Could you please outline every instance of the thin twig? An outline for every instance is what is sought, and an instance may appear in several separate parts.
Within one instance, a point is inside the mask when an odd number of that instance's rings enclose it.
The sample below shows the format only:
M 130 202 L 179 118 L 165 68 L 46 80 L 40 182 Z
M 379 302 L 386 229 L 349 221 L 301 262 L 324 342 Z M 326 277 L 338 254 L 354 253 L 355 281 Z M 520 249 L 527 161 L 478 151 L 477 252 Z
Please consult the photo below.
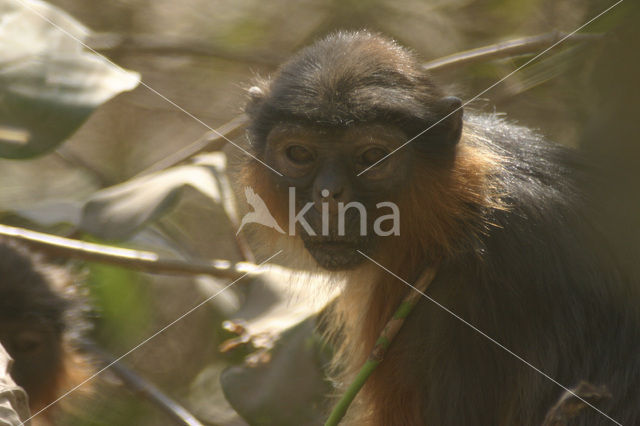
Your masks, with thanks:
M 109 365 L 110 370 L 133 392 L 147 399 L 162 411 L 167 414 L 174 424 L 182 426 L 204 426 L 198 419 L 182 406 L 161 391 L 154 385 L 120 362 L 114 362 L 115 358 L 91 341 L 86 340 L 81 343 L 82 349 L 86 351 L 99 360 L 104 366 Z
M 225 260 L 214 260 L 210 262 L 190 262 L 174 259 L 163 259 L 156 253 L 149 251 L 136 250 L 82 241 L 0 224 L 0 237 L 17 240 L 26 245 L 51 255 L 78 259 L 109 264 L 156 274 L 186 275 L 194 275 L 203 274 L 223 278 L 236 279 L 246 273 L 258 273 L 262 270 L 255 265 L 245 262 L 235 263 Z
M 424 70 L 433 71 L 441 71 L 456 67 L 466 66 L 472 63 L 489 61 L 495 59 L 531 53 L 535 53 L 542 49 L 547 48 L 567 35 L 564 33 L 555 31 L 553 32 L 497 43 L 461 52 L 430 61 L 422 65 Z M 595 33 L 577 33 L 566 39 L 567 42 L 577 42 L 598 40 L 602 38 L 603 34 Z

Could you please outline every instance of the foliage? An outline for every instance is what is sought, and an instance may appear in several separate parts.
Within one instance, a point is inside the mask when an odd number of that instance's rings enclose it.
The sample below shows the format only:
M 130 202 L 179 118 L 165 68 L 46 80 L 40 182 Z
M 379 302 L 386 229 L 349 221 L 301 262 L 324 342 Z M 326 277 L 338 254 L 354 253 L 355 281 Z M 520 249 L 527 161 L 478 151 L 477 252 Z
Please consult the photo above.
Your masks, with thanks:
M 0 26 L 0 157 L 23 158 L 39 155 L 51 150 L 68 138 L 88 117 L 94 109 L 120 92 L 133 89 L 139 82 L 139 74 L 124 70 L 102 57 L 84 50 L 82 43 L 90 34 L 88 29 L 61 10 L 39 1 L 28 0 L 23 4 L 10 0 L 1 0 L 0 13 L 2 19 Z

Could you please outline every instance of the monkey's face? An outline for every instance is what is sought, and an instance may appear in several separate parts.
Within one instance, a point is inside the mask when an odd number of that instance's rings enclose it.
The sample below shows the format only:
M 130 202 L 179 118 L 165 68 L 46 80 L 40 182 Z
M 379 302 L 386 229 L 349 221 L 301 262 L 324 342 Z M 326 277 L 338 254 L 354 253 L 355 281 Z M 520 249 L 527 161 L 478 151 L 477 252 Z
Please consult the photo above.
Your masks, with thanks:
M 435 191 L 423 191 L 422 181 L 439 188 L 448 186 L 433 178 L 434 163 L 439 170 L 448 170 L 462 131 L 462 102 L 456 97 L 445 97 L 425 73 L 414 56 L 386 39 L 366 33 L 337 33 L 301 51 L 281 67 L 271 81 L 263 81 L 249 90 L 249 101 L 244 110 L 249 118 L 248 135 L 255 156 L 284 176 L 279 176 L 255 161 L 248 170 L 253 188 L 268 198 L 264 201 L 278 223 L 289 226 L 284 233 L 299 235 L 308 251 L 322 267 L 333 270 L 353 268 L 366 258 L 360 254 L 391 253 L 406 245 L 406 239 L 435 222 L 436 214 L 424 215 L 419 198 L 428 199 Z M 395 229 L 401 215 L 412 230 Z M 432 234 L 443 234 L 441 225 L 434 225 Z M 422 250 L 423 242 L 414 236 L 416 250 Z M 450 200 L 440 197 L 440 204 L 447 204 Z M 378 219 L 395 216 L 384 223 Z M 397 205 L 413 213 L 407 215 Z M 445 182 L 451 176 L 443 173 Z M 397 199 L 396 210 L 391 206 Z M 290 196 L 293 187 L 296 196 Z
M 300 236 L 306 248 L 321 267 L 331 270 L 351 269 L 366 259 L 358 251 L 371 254 L 379 244 L 381 238 L 393 238 L 389 236 L 381 236 L 375 222 L 390 213 L 390 209 L 380 208 L 379 203 L 394 201 L 409 170 L 406 151 L 388 155 L 408 139 L 397 127 L 387 125 L 365 124 L 343 128 L 327 129 L 290 124 L 278 124 L 269 132 L 264 155 L 265 161 L 281 173 L 283 177 L 271 176 L 279 204 L 286 201 L 287 209 L 280 206 L 272 211 L 280 211 L 279 221 L 288 225 L 287 233 Z

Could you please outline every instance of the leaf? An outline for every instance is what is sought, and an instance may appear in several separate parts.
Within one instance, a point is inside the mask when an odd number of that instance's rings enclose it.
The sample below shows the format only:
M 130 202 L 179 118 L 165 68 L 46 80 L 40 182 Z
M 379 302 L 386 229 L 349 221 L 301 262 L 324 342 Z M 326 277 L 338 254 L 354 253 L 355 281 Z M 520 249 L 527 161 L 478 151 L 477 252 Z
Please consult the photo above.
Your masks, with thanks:
M 69 137 L 89 116 L 97 107 L 119 93 L 135 88 L 140 80 L 139 74 L 120 68 L 99 55 L 83 50 L 82 43 L 90 33 L 88 29 L 58 8 L 37 0 L 0 0 L 0 157 L 17 158 L 27 158 L 42 154 L 53 149 Z
M 223 153 L 216 153 L 207 156 L 197 164 L 180 166 L 136 178 L 115 186 L 96 192 L 84 206 L 80 227 L 83 230 L 101 238 L 110 240 L 127 239 L 143 225 L 158 218 L 169 211 L 186 191 L 195 190 L 204 195 L 216 204 L 221 204 L 223 200 L 220 183 L 226 163 Z
M 0 424 L 8 426 L 22 424 L 30 417 L 27 395 L 22 388 L 16 385 L 10 374 L 12 365 L 14 361 L 5 349 L 0 344 Z
M 316 318 L 312 316 L 285 332 L 272 350 L 269 362 L 252 367 L 245 365 L 230 367 L 222 372 L 220 380 L 225 396 L 233 408 L 252 425 L 322 425 L 325 414 L 325 410 L 332 387 L 325 377 L 323 369 L 331 358 L 321 338 L 315 330 Z
M 234 349 L 243 344 L 252 346 L 258 350 L 247 357 L 244 364 L 230 367 L 223 372 L 220 379 L 223 390 L 228 401 L 239 414 L 252 425 L 304 425 L 322 424 L 332 386 L 326 378 L 325 369 L 332 354 L 316 329 L 316 319 L 318 314 L 337 293 L 339 285 L 330 283 L 321 275 L 296 272 L 271 264 L 268 269 L 251 282 L 247 295 L 247 301 L 240 310 L 233 315 L 234 320 L 226 322 L 226 328 L 241 335 L 222 343 L 223 348 Z M 318 293 L 318 287 L 333 286 L 333 291 Z
M 187 398 L 187 405 L 196 416 L 207 425 L 232 426 L 250 426 L 244 421 L 243 421 L 227 401 L 220 386 L 220 377 L 223 367 L 222 363 L 212 363 L 198 373 L 197 377 L 193 381 L 190 386 Z

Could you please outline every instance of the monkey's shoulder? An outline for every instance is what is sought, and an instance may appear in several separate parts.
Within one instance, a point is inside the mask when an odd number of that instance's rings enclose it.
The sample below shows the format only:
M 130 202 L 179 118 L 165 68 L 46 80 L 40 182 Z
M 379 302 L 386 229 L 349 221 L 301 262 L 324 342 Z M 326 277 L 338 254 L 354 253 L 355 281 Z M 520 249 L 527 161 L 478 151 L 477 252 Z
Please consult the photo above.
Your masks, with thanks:
M 489 232 L 481 238 L 483 245 L 492 248 L 493 253 L 504 254 L 522 253 L 523 257 L 538 258 L 538 265 L 547 264 L 555 257 L 563 258 L 566 265 L 571 264 L 575 267 L 592 262 L 600 263 L 610 257 L 603 253 L 607 238 L 602 226 L 607 217 L 593 197 L 594 187 L 605 180 L 596 167 L 579 151 L 547 140 L 540 134 L 526 127 L 511 123 L 495 115 L 467 115 L 465 124 L 475 137 L 473 142 L 489 150 L 499 158 L 500 166 L 491 178 L 506 208 L 487 211 L 487 221 L 493 225 Z

